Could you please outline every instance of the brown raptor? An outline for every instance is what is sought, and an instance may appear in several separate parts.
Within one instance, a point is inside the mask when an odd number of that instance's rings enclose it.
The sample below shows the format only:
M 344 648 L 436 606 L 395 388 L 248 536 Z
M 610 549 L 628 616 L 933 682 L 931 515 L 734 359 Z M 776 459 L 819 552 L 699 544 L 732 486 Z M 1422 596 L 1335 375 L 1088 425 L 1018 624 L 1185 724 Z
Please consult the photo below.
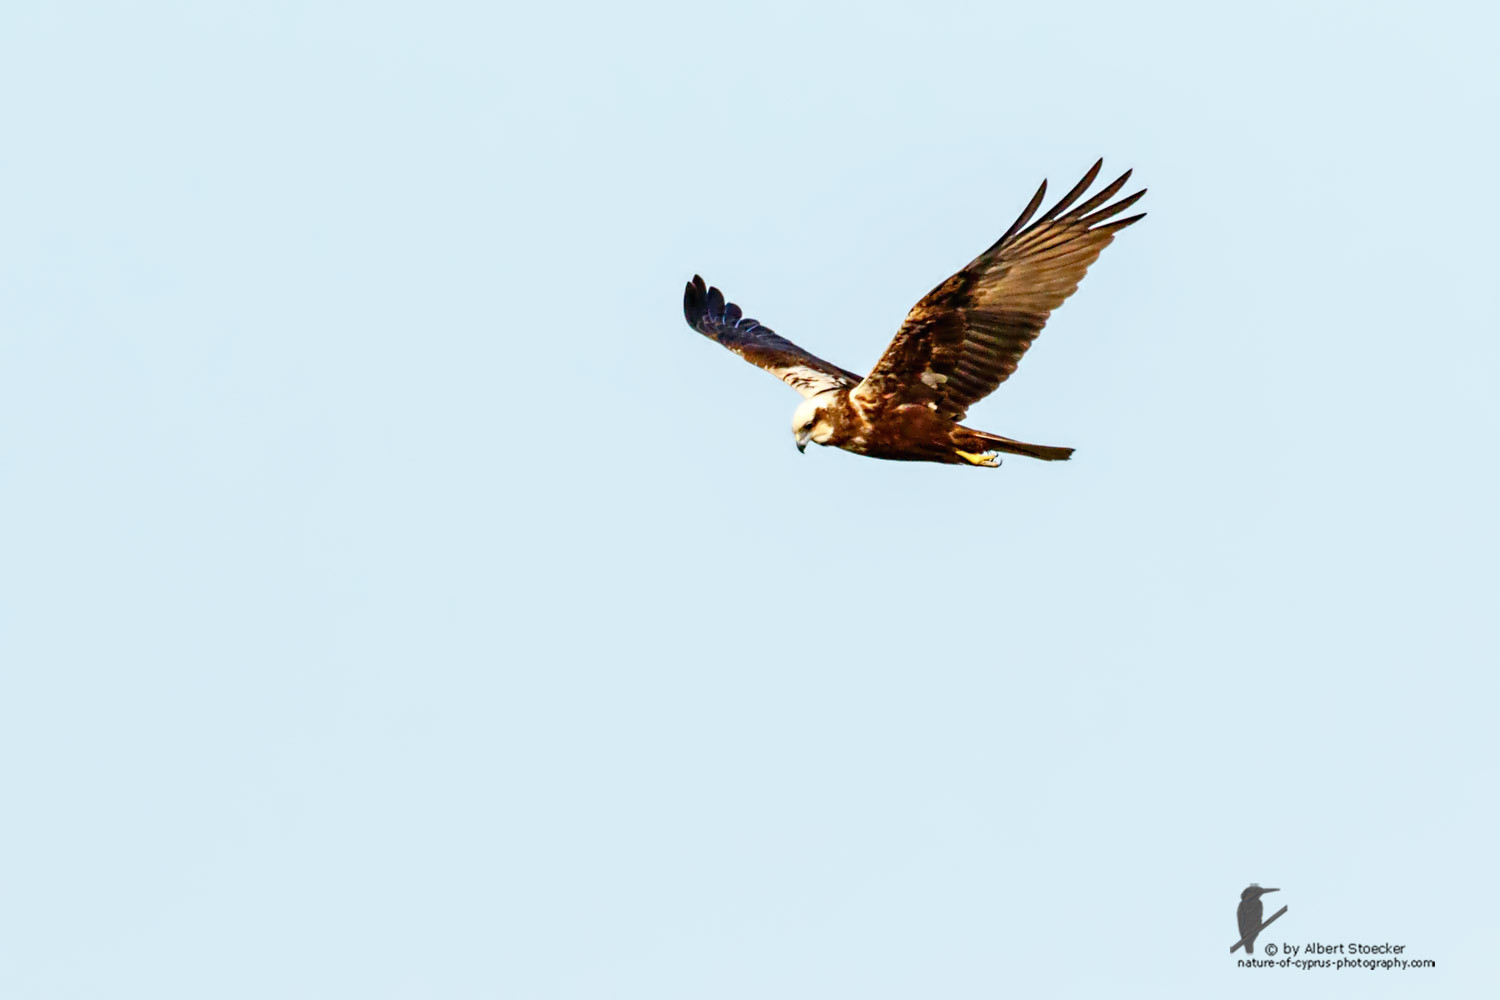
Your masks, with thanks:
M 1109 222 L 1143 196 L 1145 189 L 1110 203 L 1131 176 L 1129 171 L 1075 207 L 1103 167 L 1100 159 L 1068 194 L 1032 222 L 1047 190 L 1045 180 L 1018 219 L 995 244 L 922 298 L 912 309 L 874 369 L 864 378 L 816 357 L 758 323 L 697 276 L 686 287 L 683 312 L 693 328 L 793 386 L 805 397 L 792 418 L 799 451 L 810 441 L 877 458 L 989 466 L 998 466 L 1000 452 L 1052 461 L 1069 459 L 1071 448 L 1029 444 L 960 425 L 968 408 L 1008 379 L 1052 312 L 1076 289 L 1087 270 L 1118 231 L 1143 218 L 1144 213 Z

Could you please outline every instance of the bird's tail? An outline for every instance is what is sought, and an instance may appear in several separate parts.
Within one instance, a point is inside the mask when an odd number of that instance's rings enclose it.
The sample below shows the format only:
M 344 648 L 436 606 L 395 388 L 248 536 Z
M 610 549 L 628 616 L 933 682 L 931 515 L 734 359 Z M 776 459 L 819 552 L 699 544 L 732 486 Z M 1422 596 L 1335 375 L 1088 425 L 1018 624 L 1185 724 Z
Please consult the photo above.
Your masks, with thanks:
M 964 451 L 995 451 L 1026 456 L 1047 461 L 1060 461 L 1069 459 L 1073 452 L 1073 448 L 1031 444 L 961 426 L 953 436 L 955 446 Z
M 1254 954 L 1254 940 L 1252 939 L 1247 941 L 1245 945 L 1245 949 L 1247 954 Z

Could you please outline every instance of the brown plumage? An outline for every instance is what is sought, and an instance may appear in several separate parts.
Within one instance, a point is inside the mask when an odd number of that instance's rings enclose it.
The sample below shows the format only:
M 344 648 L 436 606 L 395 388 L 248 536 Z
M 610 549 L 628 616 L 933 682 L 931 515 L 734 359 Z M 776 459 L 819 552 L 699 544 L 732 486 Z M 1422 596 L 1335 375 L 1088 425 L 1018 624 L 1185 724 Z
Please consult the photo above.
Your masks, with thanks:
M 805 396 L 792 421 L 799 449 L 811 441 L 878 458 L 992 466 L 999 464 L 998 451 L 1052 461 L 1067 459 L 1074 449 L 1028 444 L 960 425 L 969 407 L 993 391 L 1012 374 L 1053 311 L 1074 292 L 1089 267 L 1119 231 L 1144 217 L 1144 213 L 1109 222 L 1143 196 L 1145 189 L 1107 205 L 1131 176 L 1129 171 L 1075 208 L 1074 204 L 1097 179 L 1102 159 L 1055 206 L 1032 221 L 1046 194 L 1046 181 L 1004 236 L 962 270 L 931 291 L 913 307 L 884 354 L 865 378 L 815 357 L 751 319 L 697 276 L 687 285 L 683 307 L 690 326 L 786 381 Z

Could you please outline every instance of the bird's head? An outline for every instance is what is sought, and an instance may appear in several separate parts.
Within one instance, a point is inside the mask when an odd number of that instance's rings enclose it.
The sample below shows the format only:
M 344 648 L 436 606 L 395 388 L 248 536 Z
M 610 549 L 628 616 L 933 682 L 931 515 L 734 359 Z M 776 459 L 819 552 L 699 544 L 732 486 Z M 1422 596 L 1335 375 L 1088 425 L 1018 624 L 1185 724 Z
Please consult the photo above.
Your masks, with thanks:
M 1243 891 L 1241 897 L 1242 901 L 1258 898 L 1262 895 L 1267 893 L 1279 891 L 1277 888 L 1263 888 L 1253 883 Z
M 828 419 L 828 408 L 834 400 L 834 394 L 826 392 L 804 399 L 793 414 L 792 427 L 798 451 L 803 453 L 809 441 L 822 445 L 828 441 L 833 433 L 833 428 Z

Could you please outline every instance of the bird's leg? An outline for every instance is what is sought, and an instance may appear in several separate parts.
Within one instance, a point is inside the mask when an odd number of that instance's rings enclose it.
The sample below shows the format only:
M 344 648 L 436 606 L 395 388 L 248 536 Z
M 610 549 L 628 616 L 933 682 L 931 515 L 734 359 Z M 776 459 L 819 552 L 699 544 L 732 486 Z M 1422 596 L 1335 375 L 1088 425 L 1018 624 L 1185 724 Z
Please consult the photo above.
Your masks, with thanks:
M 985 467 L 997 467 L 1001 465 L 1002 461 L 997 452 L 989 452 L 977 454 L 955 449 L 955 454 L 970 464 Z

